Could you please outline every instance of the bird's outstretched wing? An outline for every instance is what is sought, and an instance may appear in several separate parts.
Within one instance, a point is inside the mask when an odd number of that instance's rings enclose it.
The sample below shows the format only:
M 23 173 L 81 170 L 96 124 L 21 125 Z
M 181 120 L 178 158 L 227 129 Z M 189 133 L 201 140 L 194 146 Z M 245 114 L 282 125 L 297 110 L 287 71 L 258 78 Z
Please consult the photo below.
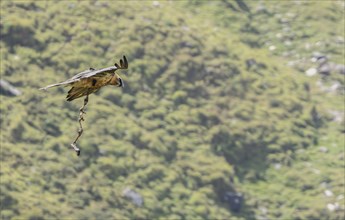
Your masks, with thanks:
M 127 69 L 128 67 L 128 62 L 125 56 L 123 56 L 123 59 L 120 59 L 120 64 L 119 66 L 116 62 L 113 66 L 97 70 L 91 68 L 82 72 L 63 82 L 58 83 L 46 86 L 47 87 L 40 88 L 40 90 L 45 90 L 49 88 L 58 86 L 67 85 L 71 84 L 78 81 L 82 79 L 93 77 L 102 77 L 108 74 L 112 74 L 118 69 Z
M 46 89 L 58 86 L 67 85 L 74 82 L 78 80 L 79 79 L 75 80 L 74 81 L 74 77 L 81 75 L 88 74 L 89 74 L 95 70 L 92 70 L 91 67 L 89 70 L 86 70 L 78 74 L 70 79 L 66 80 L 66 81 L 54 84 L 49 85 L 45 87 L 40 88 L 39 90 L 46 90 Z
M 109 67 L 98 70 L 96 70 L 89 72 L 85 71 L 76 75 L 75 76 L 71 78 L 71 80 L 75 80 L 87 78 L 92 77 L 101 77 L 105 75 L 114 73 L 117 69 L 127 69 L 128 67 L 128 62 L 125 56 L 123 56 L 123 59 L 120 59 L 120 64 L 119 66 L 116 62 L 114 65 L 114 66 Z

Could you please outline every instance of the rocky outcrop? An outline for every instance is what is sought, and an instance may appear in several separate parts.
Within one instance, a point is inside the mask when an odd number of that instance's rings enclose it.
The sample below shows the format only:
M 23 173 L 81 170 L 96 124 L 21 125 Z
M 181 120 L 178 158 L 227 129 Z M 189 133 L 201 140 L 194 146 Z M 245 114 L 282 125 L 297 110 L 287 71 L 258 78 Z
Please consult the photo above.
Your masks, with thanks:
M 22 94 L 23 93 L 8 82 L 4 80 L 1 79 L 0 82 L 0 94 L 7 96 L 18 96 Z

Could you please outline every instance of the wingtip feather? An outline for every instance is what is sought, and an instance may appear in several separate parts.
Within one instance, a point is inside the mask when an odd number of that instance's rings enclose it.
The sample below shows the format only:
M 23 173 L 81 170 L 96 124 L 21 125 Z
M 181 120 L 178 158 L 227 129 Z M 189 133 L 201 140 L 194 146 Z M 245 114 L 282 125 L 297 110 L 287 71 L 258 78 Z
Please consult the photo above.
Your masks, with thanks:
M 127 70 L 128 66 L 128 62 L 125 55 L 123 55 L 124 65 L 124 66 Z

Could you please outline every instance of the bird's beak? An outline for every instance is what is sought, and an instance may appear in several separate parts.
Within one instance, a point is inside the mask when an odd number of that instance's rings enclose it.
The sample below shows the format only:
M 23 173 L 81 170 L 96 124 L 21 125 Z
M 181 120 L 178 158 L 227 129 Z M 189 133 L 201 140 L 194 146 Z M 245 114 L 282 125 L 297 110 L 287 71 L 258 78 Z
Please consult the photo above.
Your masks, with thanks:
M 121 78 L 119 78 L 119 87 L 124 87 L 124 84 Z

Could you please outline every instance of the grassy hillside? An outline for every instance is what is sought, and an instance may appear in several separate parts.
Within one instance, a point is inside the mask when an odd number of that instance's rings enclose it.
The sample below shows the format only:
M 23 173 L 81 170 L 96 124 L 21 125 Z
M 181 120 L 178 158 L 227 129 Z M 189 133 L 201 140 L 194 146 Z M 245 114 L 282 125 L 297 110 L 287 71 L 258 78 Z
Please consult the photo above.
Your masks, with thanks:
M 18 97 L 1 93 L 1 177 L 1 219 L 344 219 L 344 76 L 335 70 L 322 74 L 316 56 L 324 55 L 332 65 L 344 65 L 344 5 L 342 1 L 273 2 L 235 1 L 144 1 L 81 1 L 77 2 L 61 1 L 1 1 L 1 79 L 9 82 L 22 93 Z M 37 89 L 43 86 L 62 81 L 90 67 L 100 68 L 112 65 L 125 54 L 129 62 L 129 70 L 120 72 L 125 84 L 124 88 L 106 87 L 90 97 L 84 124 L 84 132 L 79 142 L 82 153 L 78 158 L 69 144 L 74 140 L 78 126 L 78 110 L 84 100 L 64 101 L 68 88 L 57 88 L 44 92 Z M 242 204 L 238 208 L 225 196 L 230 194 L 242 195 Z M 311 68 L 319 71 L 313 76 L 305 75 Z

